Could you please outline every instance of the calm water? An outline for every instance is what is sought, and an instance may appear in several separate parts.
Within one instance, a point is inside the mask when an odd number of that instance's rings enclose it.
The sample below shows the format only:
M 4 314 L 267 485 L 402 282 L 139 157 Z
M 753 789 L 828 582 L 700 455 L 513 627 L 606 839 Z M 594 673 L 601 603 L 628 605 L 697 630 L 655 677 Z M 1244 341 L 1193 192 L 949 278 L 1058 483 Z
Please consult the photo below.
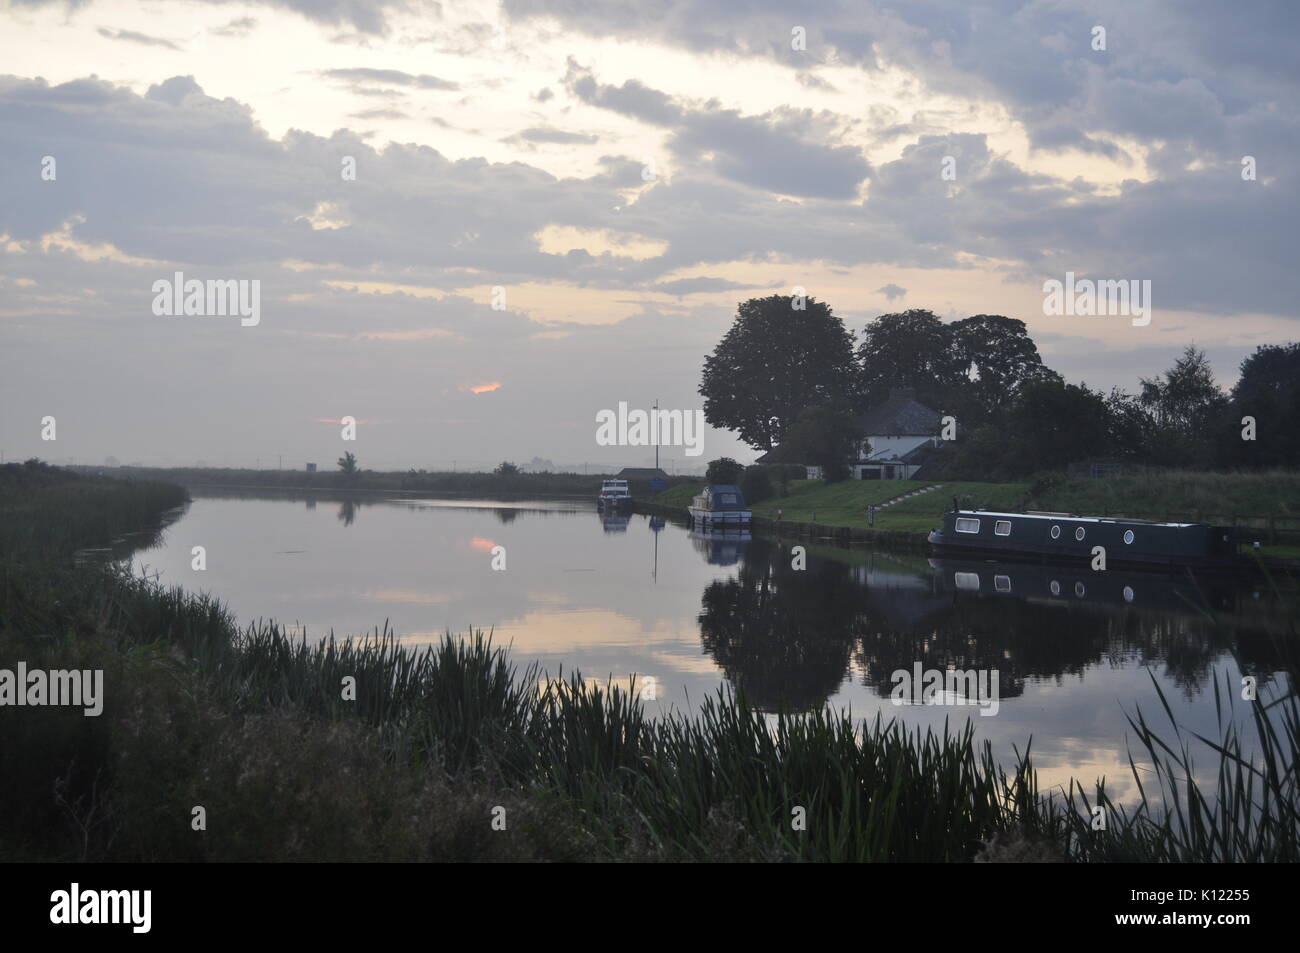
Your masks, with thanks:
M 316 636 L 368 633 L 387 620 L 403 642 L 419 646 L 448 630 L 491 629 L 519 666 L 535 660 L 551 675 L 577 670 L 592 679 L 654 676 L 658 696 L 651 710 L 689 709 L 723 685 L 738 686 L 760 707 L 848 706 L 859 717 L 883 716 L 941 728 L 945 717 L 963 724 L 968 717 L 1004 761 L 1030 739 L 1043 788 L 1077 777 L 1089 783 L 1104 775 L 1116 797 L 1133 794 L 1127 751 L 1132 732 L 1124 716 L 1139 704 L 1153 723 L 1167 724 L 1150 679 L 1159 681 L 1181 726 L 1217 738 L 1212 679 L 1240 678 L 1234 650 L 1267 698 L 1286 685 L 1283 660 L 1296 594 L 1246 582 L 1186 582 L 1144 573 L 1099 573 L 1007 564 L 950 562 L 863 550 L 808 546 L 806 570 L 792 570 L 791 541 L 699 538 L 681 525 L 639 515 L 605 519 L 586 501 L 523 502 L 370 498 L 362 501 L 195 491 L 193 504 L 157 547 L 135 556 L 136 569 L 221 598 L 243 622 L 272 618 Z M 997 669 L 999 709 L 992 717 L 970 706 L 893 705 L 891 673 L 924 669 Z M 191 570 L 193 546 L 206 547 L 207 571 Z M 496 546 L 504 547 L 505 571 L 492 570 Z

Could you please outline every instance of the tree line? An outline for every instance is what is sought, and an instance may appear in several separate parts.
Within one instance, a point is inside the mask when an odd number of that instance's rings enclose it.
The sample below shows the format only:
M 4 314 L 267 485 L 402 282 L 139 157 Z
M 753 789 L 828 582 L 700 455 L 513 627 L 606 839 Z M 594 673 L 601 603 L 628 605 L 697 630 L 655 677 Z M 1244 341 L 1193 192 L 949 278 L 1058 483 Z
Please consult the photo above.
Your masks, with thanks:
M 858 340 L 826 303 L 808 297 L 775 295 L 741 302 L 734 323 L 705 361 L 700 387 L 706 420 L 715 427 L 731 430 L 757 452 L 780 446 L 797 462 L 821 464 L 829 480 L 843 478 L 864 437 L 854 418 L 888 398 L 891 388 L 912 387 L 918 401 L 957 420 L 957 437 L 927 463 L 927 475 L 952 479 L 1011 479 L 1085 460 L 1103 459 L 1131 465 L 1192 468 L 1268 468 L 1300 465 L 1300 343 L 1260 346 L 1240 364 L 1238 380 L 1229 392 L 1219 388 L 1206 353 L 1191 344 L 1165 373 L 1142 379 L 1135 394 L 1116 387 L 1107 393 L 1069 382 L 1045 365 L 1023 321 L 1001 315 L 979 314 L 949 323 L 920 309 L 882 315 L 865 326 Z

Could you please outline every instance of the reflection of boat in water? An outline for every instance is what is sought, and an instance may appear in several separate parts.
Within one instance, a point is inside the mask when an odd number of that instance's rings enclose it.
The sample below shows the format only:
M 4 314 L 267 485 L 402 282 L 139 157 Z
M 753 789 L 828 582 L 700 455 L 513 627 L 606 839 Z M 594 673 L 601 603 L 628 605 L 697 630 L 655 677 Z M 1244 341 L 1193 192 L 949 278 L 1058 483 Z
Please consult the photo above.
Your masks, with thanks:
M 943 559 L 931 559 L 930 564 L 938 573 L 940 590 L 984 596 L 1007 596 L 1033 603 L 1058 605 L 1081 604 L 1106 609 L 1129 608 L 1167 612 L 1186 612 L 1208 608 L 1220 611 L 1231 611 L 1236 607 L 1238 588 L 1222 575 L 1198 576 L 1136 571 L 1095 571 L 1085 568 L 1036 564 Z
M 748 525 L 751 521 L 751 513 L 746 507 L 743 494 L 737 486 L 719 484 L 706 486 L 702 493 L 694 497 L 688 511 L 690 522 L 694 525 L 705 527 Z
M 597 499 L 597 509 L 603 512 L 620 511 L 631 511 L 633 500 L 627 480 L 619 479 L 608 479 L 603 481 Z
M 1107 564 L 1176 567 L 1232 568 L 1239 563 L 1235 529 L 1201 523 L 1176 523 L 1039 512 L 1013 513 L 965 510 L 955 507 L 943 515 L 943 528 L 932 531 L 927 538 L 937 552 L 948 554 L 958 553 L 1090 564 L 1102 547 Z
M 627 532 L 631 518 L 630 512 L 610 509 L 598 513 L 604 532 L 609 533 Z
M 745 547 L 753 538 L 748 528 L 735 526 L 730 527 L 704 528 L 698 526 L 691 530 L 689 535 L 695 549 L 706 557 L 708 564 L 728 566 L 738 563 L 744 553 Z

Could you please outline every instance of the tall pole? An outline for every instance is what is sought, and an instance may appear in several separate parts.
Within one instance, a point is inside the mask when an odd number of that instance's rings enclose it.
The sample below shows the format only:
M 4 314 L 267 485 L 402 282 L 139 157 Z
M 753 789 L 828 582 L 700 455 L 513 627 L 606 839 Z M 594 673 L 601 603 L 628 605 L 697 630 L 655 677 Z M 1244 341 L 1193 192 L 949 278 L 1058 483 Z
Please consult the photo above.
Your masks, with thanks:
M 658 425 L 659 419 L 658 415 L 659 401 L 657 397 L 654 407 L 656 414 L 656 418 L 655 434 L 656 438 L 655 445 L 655 467 L 657 471 L 660 465 L 659 452 L 659 440 Z

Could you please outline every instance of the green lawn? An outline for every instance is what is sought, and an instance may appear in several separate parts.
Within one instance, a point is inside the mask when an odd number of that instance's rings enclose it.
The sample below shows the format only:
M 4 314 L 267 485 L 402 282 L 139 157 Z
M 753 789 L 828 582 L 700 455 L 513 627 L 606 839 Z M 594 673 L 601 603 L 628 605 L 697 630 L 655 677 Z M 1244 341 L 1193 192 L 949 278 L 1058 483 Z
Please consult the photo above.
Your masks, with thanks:
M 1084 515 L 1247 523 L 1251 516 L 1262 540 L 1268 542 L 1268 522 L 1271 518 L 1284 535 L 1266 551 L 1276 555 L 1300 542 L 1300 474 L 1276 472 L 1256 474 L 1175 473 L 1108 479 L 1050 479 L 1032 483 L 941 482 L 941 489 L 897 503 L 876 513 L 875 527 L 884 530 L 924 533 L 935 526 L 956 495 L 963 507 L 1013 510 L 1056 510 Z M 867 507 L 939 482 L 847 480 L 833 485 L 818 481 L 791 481 L 788 496 L 771 498 L 751 506 L 757 517 L 774 518 L 779 507 L 785 521 L 812 522 L 829 526 L 868 527 Z M 652 498 L 655 503 L 684 509 L 704 483 L 684 483 Z

